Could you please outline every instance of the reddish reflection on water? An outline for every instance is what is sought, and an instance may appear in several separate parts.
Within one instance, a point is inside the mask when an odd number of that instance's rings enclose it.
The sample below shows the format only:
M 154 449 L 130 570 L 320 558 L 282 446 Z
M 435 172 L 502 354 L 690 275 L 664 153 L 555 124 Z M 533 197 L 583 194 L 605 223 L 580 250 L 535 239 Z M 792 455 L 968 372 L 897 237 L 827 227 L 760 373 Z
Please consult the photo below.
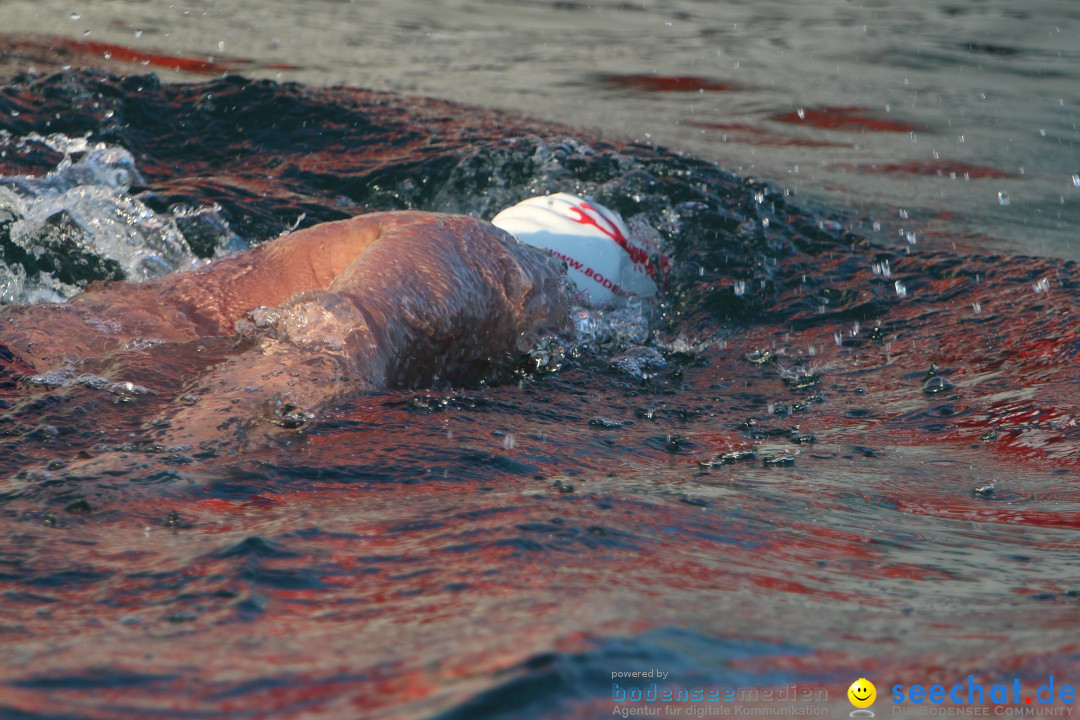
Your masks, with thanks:
M 853 106 L 807 108 L 775 115 L 770 120 L 791 124 L 802 124 L 823 129 L 847 131 L 898 133 L 920 132 L 923 128 L 915 124 L 901 119 L 885 118 L 868 108 Z
M 744 123 L 698 122 L 690 122 L 693 126 L 707 130 L 721 132 L 724 138 L 730 137 L 738 142 L 749 145 L 767 146 L 824 147 L 850 147 L 852 143 L 846 143 L 820 139 L 799 137 L 789 135 L 776 132 L 766 127 Z
M 214 76 L 256 68 L 268 70 L 297 70 L 297 66 L 284 63 L 259 63 L 240 57 L 199 58 L 138 49 L 116 43 L 68 38 L 57 36 L 20 36 L 0 36 L 0 44 L 4 49 L 4 64 L 12 70 L 21 71 L 27 63 L 43 64 L 47 67 L 56 67 L 59 61 L 66 60 L 81 67 L 96 67 L 113 70 L 119 67 L 135 71 L 146 68 L 178 72 L 198 76 Z
M 799 329 L 798 292 L 776 304 L 794 326 L 743 329 L 674 375 L 642 385 L 593 365 L 511 387 L 437 395 L 408 393 L 365 397 L 337 409 L 307 437 L 233 461 L 196 463 L 173 468 L 184 481 L 144 486 L 139 481 L 169 466 L 151 455 L 136 457 L 128 475 L 5 501 L 8 530 L 1 583 L 9 664 L 4 703 L 28 713 L 63 712 L 106 718 L 178 713 L 234 718 L 265 711 L 279 717 L 417 717 L 467 702 L 514 679 L 528 715 L 592 717 L 606 688 L 602 673 L 645 663 L 671 668 L 679 680 L 760 685 L 800 682 L 836 691 L 853 674 L 923 682 L 1004 673 L 1066 677 L 1077 670 L 1069 630 L 1080 617 L 1070 562 L 1078 546 L 1076 335 L 1066 313 L 1075 292 L 1058 286 L 1045 295 L 1031 291 L 1030 274 L 1060 270 L 1047 263 L 966 259 L 961 276 L 950 278 L 943 258 L 922 265 L 896 258 L 892 271 L 908 283 L 909 294 L 876 330 L 839 319 Z M 672 627 L 693 629 L 694 637 L 737 639 L 746 647 L 706 647 L 703 662 L 658 641 L 650 633 Z M 842 255 L 813 263 L 840 290 L 867 287 Z M 781 370 L 806 359 L 811 345 L 816 383 L 793 391 Z M 922 381 L 931 362 L 956 390 L 927 396 Z M 754 348 L 774 351 L 776 363 L 753 364 L 742 357 Z M 754 459 L 724 465 L 716 456 L 755 447 Z M 32 456 L 42 462 L 64 453 L 46 440 Z M 635 651 L 611 650 L 612 638 L 639 638 Z M 791 467 L 762 465 L 769 455 L 795 457 Z M 494 706 L 512 714 L 514 691 Z M 561 667 L 552 686 L 544 662 Z M 588 422 L 601 417 L 622 427 Z
M 902 163 L 893 163 L 871 164 L 857 166 L 857 171 L 861 173 L 926 175 L 956 179 L 1001 179 L 1005 178 L 1018 179 L 1024 176 L 991 167 L 982 165 L 952 161 L 907 161 Z
M 735 82 L 718 80 L 695 76 L 681 75 L 639 74 L 613 74 L 604 76 L 603 81 L 610 86 L 618 88 L 624 88 L 647 92 L 698 92 L 702 91 L 717 92 L 726 92 L 746 89 L 746 87 Z

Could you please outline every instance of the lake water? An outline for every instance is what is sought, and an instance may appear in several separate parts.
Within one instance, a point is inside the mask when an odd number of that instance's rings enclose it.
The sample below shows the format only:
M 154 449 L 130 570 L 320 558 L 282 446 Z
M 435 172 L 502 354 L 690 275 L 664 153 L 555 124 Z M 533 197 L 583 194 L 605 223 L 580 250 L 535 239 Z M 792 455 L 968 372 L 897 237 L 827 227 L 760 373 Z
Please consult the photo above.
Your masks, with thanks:
M 740 173 L 767 179 L 807 197 L 884 223 L 883 235 L 911 234 L 932 245 L 962 242 L 973 249 L 1080 258 L 1075 230 L 1080 215 L 1079 140 L 1080 7 L 1068 0 L 1041 0 L 1019 6 L 1006 0 L 947 0 L 915 6 L 881 2 L 706 2 L 690 0 L 564 2 L 373 0 L 369 2 L 126 2 L 64 3 L 15 0 L 3 4 L 5 31 L 47 33 L 203 58 L 253 60 L 231 66 L 250 75 L 315 84 L 340 84 L 425 95 L 514 110 L 612 136 L 651 141 L 694 153 Z
M 877 683 L 877 715 L 893 714 L 893 685 L 1019 682 L 1027 696 L 1043 684 L 1080 682 L 1075 630 L 1080 620 L 1080 386 L 1076 220 L 1080 213 L 1077 142 L 1080 5 L 953 1 L 917 8 L 879 3 L 645 3 L 389 2 L 5 3 L 0 118 L 1 339 L 28 323 L 15 305 L 60 300 L 94 280 L 137 279 L 191 267 L 298 227 L 375 210 L 418 208 L 486 217 L 533 193 L 586 192 L 665 242 L 675 262 L 652 334 L 552 347 L 501 383 L 467 388 L 403 388 L 347 393 L 271 441 L 220 454 L 153 441 L 179 407 L 216 400 L 202 378 L 240 357 L 245 342 L 230 336 L 183 344 L 149 338 L 54 373 L 37 373 L 0 345 L 0 714 L 18 720 L 165 718 L 601 718 L 627 707 L 617 692 L 637 682 L 624 673 L 660 670 L 659 688 L 733 690 L 736 702 L 684 702 L 676 715 L 702 718 L 729 708 L 835 716 L 852 711 L 845 690 L 860 676 Z M 108 336 L 117 318 L 102 317 L 85 331 Z M 995 710 L 1024 711 L 1023 696 Z

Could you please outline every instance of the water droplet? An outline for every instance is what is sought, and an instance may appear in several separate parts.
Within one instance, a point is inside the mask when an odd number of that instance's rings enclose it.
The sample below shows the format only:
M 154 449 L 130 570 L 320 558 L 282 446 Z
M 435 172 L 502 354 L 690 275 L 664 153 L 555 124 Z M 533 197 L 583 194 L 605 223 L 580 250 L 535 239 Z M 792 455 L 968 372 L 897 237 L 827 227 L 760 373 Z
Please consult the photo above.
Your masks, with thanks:
M 897 279 L 894 283 L 895 292 L 900 298 L 906 297 L 907 293 L 907 289 L 904 283 Z
M 770 222 L 768 218 L 763 218 L 761 222 L 764 228 L 768 228 L 769 226 L 769 222 Z
M 83 514 L 92 512 L 92 508 L 88 502 L 84 499 L 78 499 L 69 503 L 65 506 L 65 510 L 70 513 L 77 514 Z
M 110 60 L 112 56 L 111 52 L 109 51 L 105 51 L 103 55 L 105 60 Z
M 997 195 L 998 195 L 998 201 L 1001 206 L 1008 206 L 1010 202 L 1007 192 L 1003 191 L 999 191 Z
M 1080 188 L 1080 174 L 1074 174 L 1071 179 L 1073 184 L 1075 188 Z
M 745 280 L 736 280 L 734 286 L 734 292 L 736 296 L 741 297 L 746 294 L 747 285 Z
M 972 308 L 975 314 L 980 314 L 982 311 L 981 303 L 977 302 L 973 302 L 972 304 Z
M 872 227 L 875 232 L 879 232 L 881 230 L 881 226 L 880 222 L 875 220 L 873 223 Z
M 80 19 L 82 14 L 78 11 L 72 11 L 70 14 L 70 18 L 72 21 L 76 21 Z
M 514 448 L 516 443 L 515 436 L 511 433 L 507 433 L 503 440 L 503 448 L 508 450 Z
M 141 29 L 135 29 L 133 34 L 136 39 L 141 38 L 143 34 L 143 30 Z
M 224 52 L 225 48 L 225 44 L 224 41 L 218 41 L 217 45 L 219 52 Z
M 1049 278 L 1042 278 L 1032 285 L 1034 292 L 1039 293 L 1047 292 L 1050 287 Z
M 898 212 L 901 219 L 907 219 L 909 218 L 909 214 L 907 210 L 903 208 L 900 208 Z
M 797 108 L 797 116 L 798 116 L 800 120 L 805 119 L 805 109 L 800 107 L 801 108 Z
M 947 378 L 939 375 L 930 378 L 924 383 L 923 392 L 928 395 L 934 395 L 955 390 L 955 384 Z
M 917 236 L 914 232 L 907 231 L 904 236 L 906 241 L 909 245 L 913 245 L 917 244 Z
M 795 465 L 795 457 L 791 455 L 782 455 L 780 456 L 766 456 L 762 458 L 763 465 L 767 467 L 789 467 Z
M 565 494 L 574 493 L 575 488 L 572 482 L 566 478 L 558 478 L 552 482 L 552 487 L 559 492 Z

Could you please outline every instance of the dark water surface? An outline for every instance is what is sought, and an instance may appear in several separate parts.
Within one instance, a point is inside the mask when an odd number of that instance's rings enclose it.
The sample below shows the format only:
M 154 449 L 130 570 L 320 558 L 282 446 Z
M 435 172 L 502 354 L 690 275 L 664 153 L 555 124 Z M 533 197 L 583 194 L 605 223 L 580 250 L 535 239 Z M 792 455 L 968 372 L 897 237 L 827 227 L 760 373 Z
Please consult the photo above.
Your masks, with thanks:
M 881 226 L 870 234 L 882 241 L 906 237 L 931 248 L 1017 253 L 1080 259 L 1075 228 L 1080 222 L 1080 95 L 1080 6 L 1072 0 L 935 0 L 919 3 L 869 1 L 711 0 L 535 0 L 362 0 L 190 2 L 7 0 L 0 11 L 3 33 L 32 33 L 49 50 L 0 52 L 18 70 L 49 67 L 59 59 L 77 66 L 89 63 L 130 73 L 155 66 L 166 77 L 218 76 L 227 70 L 263 78 L 389 90 L 510 109 L 606 135 L 660 143 L 694 153 L 746 176 L 754 176 Z
M 0 213 L 6 301 L 58 300 L 92 280 L 166 272 L 307 225 L 373 210 L 411 207 L 489 216 L 522 197 L 550 191 L 582 192 L 661 232 L 676 264 L 653 340 L 579 348 L 500 386 L 366 394 L 326 409 L 304 431 L 238 456 L 214 458 L 146 442 L 144 422 L 235 347 L 229 338 L 178 348 L 168 364 L 139 345 L 80 369 L 92 378 L 43 377 L 3 357 L 0 471 L 0 716 L 18 718 L 587 718 L 612 716 L 611 673 L 660 668 L 674 687 L 781 688 L 791 683 L 828 692 L 814 707 L 847 713 L 846 687 L 861 675 L 878 683 L 880 713 L 892 684 L 1021 681 L 1027 686 L 1076 680 L 1080 534 L 1077 282 L 1073 261 L 928 246 L 875 236 L 870 218 L 852 222 L 851 208 L 805 211 L 790 194 L 674 152 L 445 101 L 226 78 L 185 86 L 75 71 L 7 82 L 0 93 L 4 205 Z M 124 465 L 95 471 L 94 457 L 119 454 Z M 24 56 L 42 48 L 21 40 Z

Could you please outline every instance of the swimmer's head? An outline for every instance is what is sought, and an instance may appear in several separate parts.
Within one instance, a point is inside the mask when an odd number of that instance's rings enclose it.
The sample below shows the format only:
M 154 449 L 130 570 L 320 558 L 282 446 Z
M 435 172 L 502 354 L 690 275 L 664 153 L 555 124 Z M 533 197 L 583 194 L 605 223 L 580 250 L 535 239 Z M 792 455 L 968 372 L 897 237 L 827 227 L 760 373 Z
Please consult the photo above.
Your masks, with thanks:
M 612 307 L 632 298 L 652 299 L 657 293 L 656 266 L 645 249 L 631 239 L 630 231 L 617 213 L 590 200 L 566 193 L 531 198 L 500 212 L 491 222 L 526 243 L 549 251 L 567 263 L 569 278 L 577 289 L 579 302 L 596 307 Z

